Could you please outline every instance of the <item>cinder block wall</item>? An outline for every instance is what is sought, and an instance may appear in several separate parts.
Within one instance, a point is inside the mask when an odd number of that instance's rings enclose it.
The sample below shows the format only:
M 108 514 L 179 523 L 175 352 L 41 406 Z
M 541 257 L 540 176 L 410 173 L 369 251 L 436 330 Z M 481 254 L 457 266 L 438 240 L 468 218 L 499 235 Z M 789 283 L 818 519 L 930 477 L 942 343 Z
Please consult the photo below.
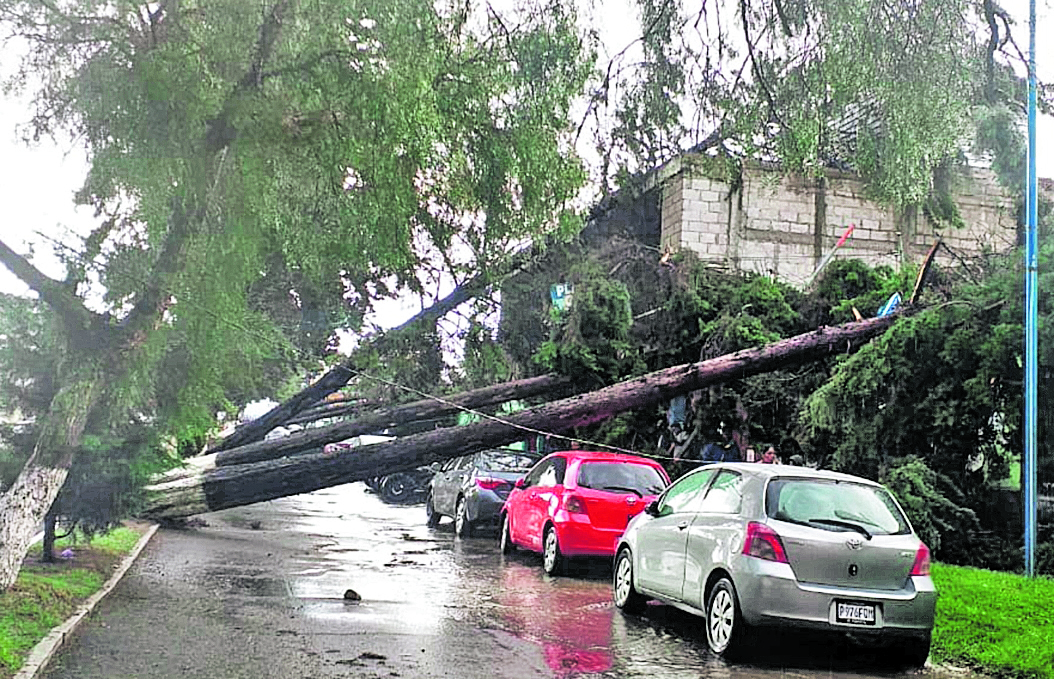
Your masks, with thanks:
M 687 157 L 657 173 L 656 182 L 661 189 L 661 246 L 666 249 L 690 248 L 705 259 L 719 260 L 736 269 L 776 276 L 793 285 L 804 286 L 822 257 L 829 252 L 851 223 L 856 229 L 835 257 L 862 259 L 873 265 L 899 266 L 901 261 L 921 259 L 938 236 L 937 230 L 951 248 L 966 255 L 976 254 L 987 248 L 999 251 L 1011 247 L 1017 238 L 1012 200 L 998 184 L 991 170 L 976 167 L 953 181 L 952 194 L 967 228 L 937 228 L 917 209 L 895 210 L 867 199 L 862 181 L 853 175 L 832 171 L 822 180 L 784 175 L 770 165 L 750 164 L 743 168 L 738 186 L 721 165 L 711 160 Z

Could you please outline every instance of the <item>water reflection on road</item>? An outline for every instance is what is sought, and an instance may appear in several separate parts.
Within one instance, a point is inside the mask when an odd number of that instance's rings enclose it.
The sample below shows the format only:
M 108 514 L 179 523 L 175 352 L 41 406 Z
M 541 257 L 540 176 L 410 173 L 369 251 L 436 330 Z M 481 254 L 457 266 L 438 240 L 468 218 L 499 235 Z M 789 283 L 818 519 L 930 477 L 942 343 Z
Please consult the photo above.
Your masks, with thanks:
M 554 677 L 618 677 L 738 679 L 775 677 L 801 679 L 899 675 L 874 671 L 882 653 L 827 643 L 803 645 L 801 639 L 770 638 L 771 650 L 759 649 L 757 661 L 749 665 L 729 665 L 707 652 L 700 619 L 665 606 L 652 605 L 643 616 L 625 616 L 611 604 L 610 565 L 605 561 L 589 561 L 575 565 L 571 576 L 554 578 L 543 574 L 538 556 L 522 553 L 506 556 L 499 554 L 493 535 L 456 541 L 449 521 L 434 530 L 425 527 L 423 507 L 386 506 L 357 483 L 246 508 L 240 520 L 260 523 L 259 528 L 295 535 L 300 544 L 307 544 L 285 584 L 290 594 L 304 602 L 303 614 L 316 617 L 394 615 L 391 610 L 403 611 L 391 624 L 441 634 L 449 621 L 468 622 L 481 629 L 499 629 L 538 645 Z M 364 598 L 358 606 L 335 608 L 332 603 L 351 587 Z M 400 607 L 370 605 L 377 602 L 401 603 Z

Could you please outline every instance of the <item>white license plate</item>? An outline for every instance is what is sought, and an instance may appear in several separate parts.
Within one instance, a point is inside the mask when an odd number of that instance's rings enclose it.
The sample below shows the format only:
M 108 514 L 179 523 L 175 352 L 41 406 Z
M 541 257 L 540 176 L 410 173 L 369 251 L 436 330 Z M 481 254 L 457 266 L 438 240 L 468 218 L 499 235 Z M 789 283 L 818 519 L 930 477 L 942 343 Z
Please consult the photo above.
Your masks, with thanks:
M 861 625 L 874 625 L 876 622 L 875 605 L 838 602 L 836 605 L 836 622 Z

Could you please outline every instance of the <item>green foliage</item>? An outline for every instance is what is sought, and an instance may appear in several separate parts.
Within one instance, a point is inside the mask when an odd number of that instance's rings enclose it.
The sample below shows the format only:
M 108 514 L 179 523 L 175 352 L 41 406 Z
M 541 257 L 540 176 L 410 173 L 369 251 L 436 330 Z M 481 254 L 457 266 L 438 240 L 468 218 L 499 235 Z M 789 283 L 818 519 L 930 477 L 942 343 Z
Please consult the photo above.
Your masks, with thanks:
M 535 360 L 548 370 L 568 375 L 587 384 L 594 382 L 609 384 L 639 369 L 637 357 L 628 340 L 633 319 L 629 293 L 624 284 L 611 278 L 594 263 L 587 263 L 572 270 L 568 280 L 575 286 L 568 310 L 562 312 L 552 309 L 553 338 L 539 348 Z
M 89 538 L 118 526 L 121 521 L 136 514 L 145 498 L 142 489 L 153 474 L 169 469 L 179 463 L 176 459 L 166 454 L 158 438 L 147 427 L 134 427 L 127 438 L 120 439 L 110 435 L 104 437 L 89 435 L 84 437 L 81 453 L 75 458 L 66 481 L 52 509 L 69 529 L 76 525 L 78 531 Z
M 930 548 L 937 558 L 942 558 L 943 536 L 957 536 L 960 540 L 971 531 L 979 528 L 976 515 L 972 510 L 962 507 L 963 499 L 961 494 L 947 477 L 933 471 L 917 456 L 896 461 L 880 479 L 894 494 L 908 515 L 917 534 Z M 955 545 L 948 545 L 948 551 L 954 550 Z
M 747 276 L 738 281 L 738 285 L 729 290 L 721 313 L 713 320 L 705 323 L 700 320 L 700 333 L 706 340 L 705 357 L 711 357 L 730 353 L 741 349 L 764 345 L 780 339 L 794 331 L 799 321 L 799 316 L 790 306 L 787 300 L 790 290 L 786 285 L 763 276 Z
M 899 206 L 920 205 L 934 195 L 934 170 L 971 148 L 998 156 L 997 166 L 1014 162 L 1017 142 L 992 144 L 990 115 L 1005 115 L 1004 133 L 1023 126 L 1023 85 L 1017 76 L 1019 56 L 1006 40 L 1004 24 L 992 11 L 1013 20 L 996 6 L 964 0 L 936 0 L 907 8 L 860 0 L 756 0 L 709 5 L 702 10 L 681 2 L 638 0 L 640 53 L 617 53 L 596 77 L 591 109 L 603 161 L 602 174 L 608 185 L 625 186 L 629 178 L 693 148 L 714 155 L 778 162 L 787 171 L 818 177 L 831 168 L 859 172 L 867 179 L 872 197 Z M 1013 186 L 1021 185 L 1018 171 Z
M 464 374 L 465 388 L 480 387 L 511 380 L 511 368 L 509 359 L 496 339 L 492 330 L 482 323 L 472 323 L 464 335 L 465 342 L 464 357 L 461 367 Z
M 0 5 L 0 23 L 32 46 L 10 85 L 40 82 L 30 136 L 68 130 L 88 144 L 92 168 L 78 199 L 109 217 L 80 249 L 64 250 L 74 282 L 90 283 L 86 271 L 93 268 L 108 311 L 119 321 L 150 293 L 161 296 L 164 318 L 137 343 L 129 369 L 110 377 L 106 408 L 119 421 L 131 412 L 149 411 L 182 440 L 197 438 L 215 423 L 215 413 L 272 393 L 289 375 L 331 348 L 334 328 L 358 330 L 375 303 L 406 289 L 422 293 L 428 274 L 462 276 L 501 260 L 512 244 L 553 234 L 566 237 L 581 225 L 571 204 L 586 176 L 569 144 L 571 99 L 581 92 L 591 65 L 592 49 L 579 30 L 572 3 L 553 0 L 529 4 L 506 14 L 456 5 L 360 0 L 276 6 L 263 0 L 163 5 L 148 17 L 137 5 L 86 0 L 60 6 L 17 0 Z M 411 382 L 433 384 L 443 369 L 432 333 L 398 346 L 389 363 L 422 373 Z

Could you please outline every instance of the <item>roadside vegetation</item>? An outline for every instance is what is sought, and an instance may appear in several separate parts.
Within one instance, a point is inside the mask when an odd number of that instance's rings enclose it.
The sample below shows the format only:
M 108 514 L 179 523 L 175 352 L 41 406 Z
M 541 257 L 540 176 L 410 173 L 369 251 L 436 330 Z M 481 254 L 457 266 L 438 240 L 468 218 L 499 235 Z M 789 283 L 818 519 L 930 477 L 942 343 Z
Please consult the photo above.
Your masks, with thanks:
M 32 547 L 16 582 L 11 588 L 0 592 L 0 679 L 7 679 L 16 673 L 33 647 L 55 627 L 63 622 L 88 598 L 102 587 L 112 574 L 116 565 L 132 550 L 142 533 L 142 528 L 133 525 L 120 527 L 89 539 L 77 534 L 58 539 L 55 546 L 59 554 L 68 549 L 67 555 L 52 563 L 41 562 L 41 545 Z
M 1054 613 L 1050 605 L 1054 600 L 1054 580 L 1047 578 L 1030 579 L 1017 575 L 934 563 L 931 574 L 941 594 L 937 609 L 937 622 L 934 630 L 931 662 L 963 665 L 997 676 L 1046 679 L 1054 678 L 1054 659 L 1051 642 L 1054 638 Z

